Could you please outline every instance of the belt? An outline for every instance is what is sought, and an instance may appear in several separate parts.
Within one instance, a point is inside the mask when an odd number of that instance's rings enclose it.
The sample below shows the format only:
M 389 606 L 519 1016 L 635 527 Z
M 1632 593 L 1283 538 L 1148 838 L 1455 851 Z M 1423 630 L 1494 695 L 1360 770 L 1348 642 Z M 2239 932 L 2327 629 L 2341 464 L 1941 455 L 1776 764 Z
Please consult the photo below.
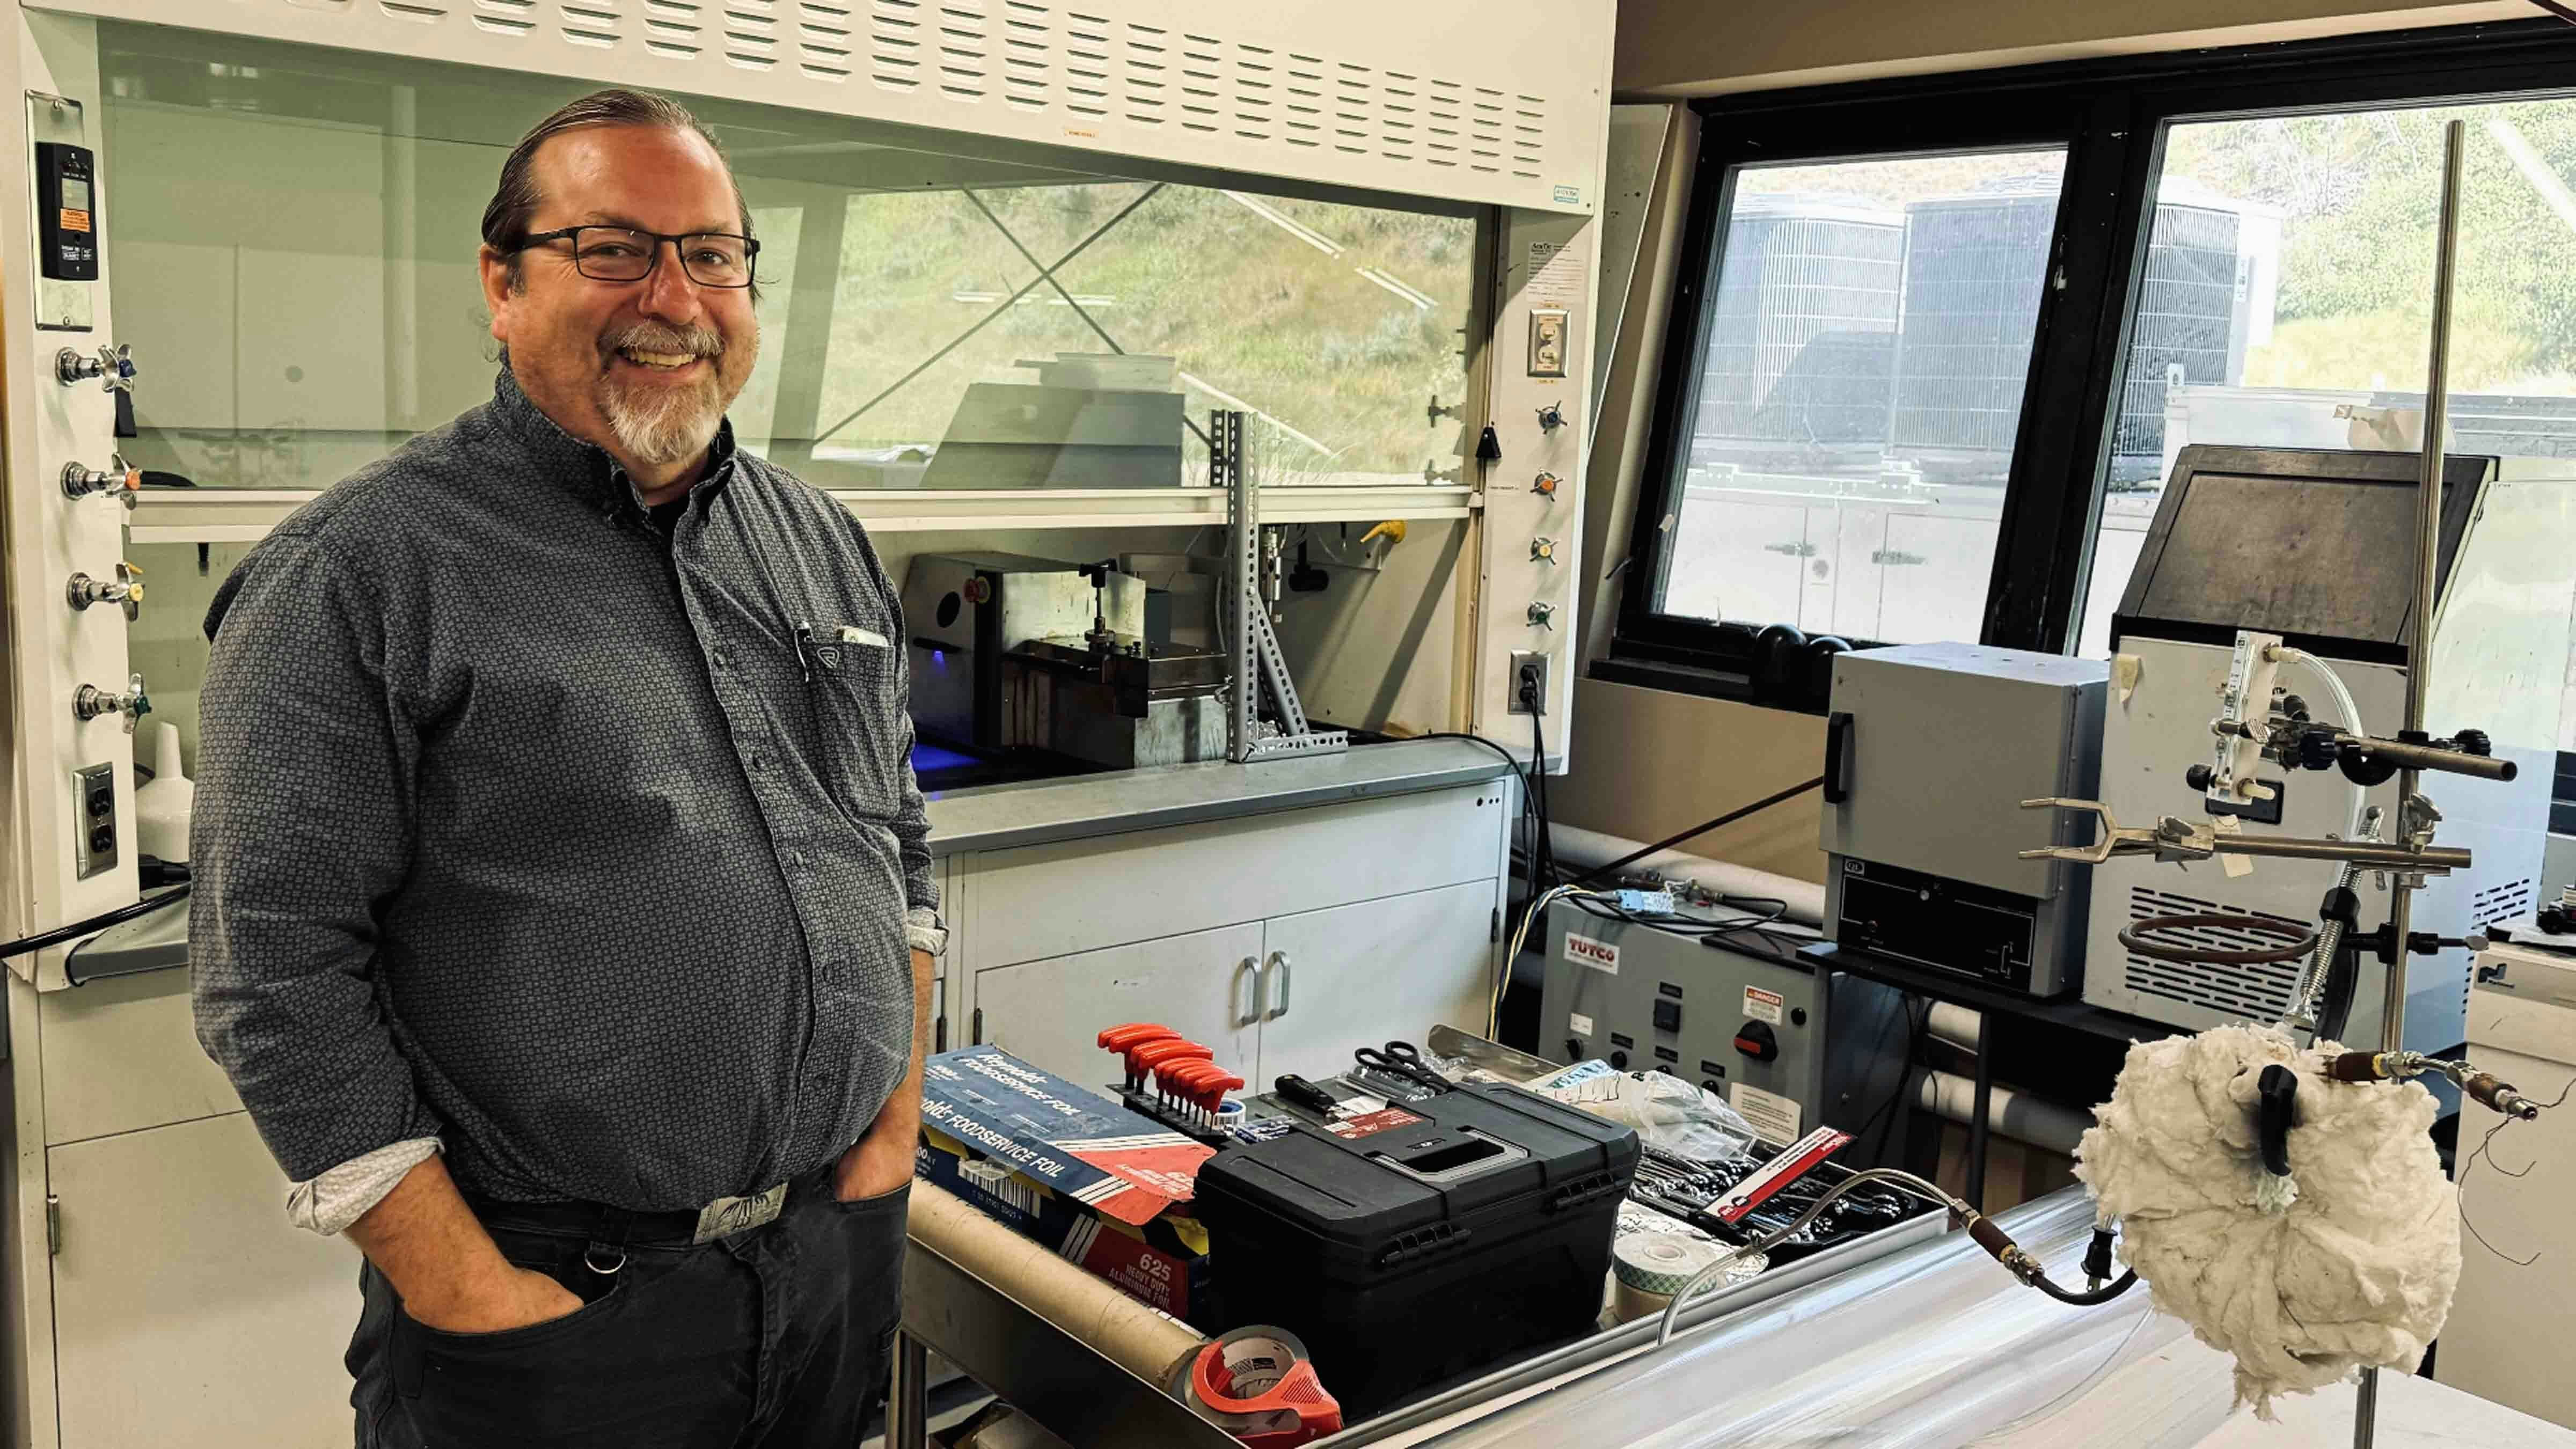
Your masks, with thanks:
M 626 1247 L 688 1247 L 712 1243 L 767 1224 L 779 1216 L 791 1191 L 825 1185 L 831 1164 L 801 1178 L 780 1182 L 754 1194 L 718 1198 L 694 1210 L 640 1211 L 582 1201 L 513 1202 L 468 1196 L 468 1204 L 479 1219 L 507 1226 L 558 1230 L 590 1239 L 585 1256 L 593 1271 L 608 1274 L 623 1266 Z

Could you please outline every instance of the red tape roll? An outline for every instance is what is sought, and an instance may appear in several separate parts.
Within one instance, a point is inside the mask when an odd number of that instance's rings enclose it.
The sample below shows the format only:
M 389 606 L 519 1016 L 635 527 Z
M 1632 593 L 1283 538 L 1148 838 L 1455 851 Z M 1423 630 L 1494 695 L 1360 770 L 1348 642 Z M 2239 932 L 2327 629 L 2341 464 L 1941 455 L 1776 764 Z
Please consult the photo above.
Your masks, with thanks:
M 1186 1382 L 1195 1409 L 1243 1442 L 1267 1449 L 1285 1449 L 1336 1433 L 1344 1426 L 1339 1405 L 1324 1389 L 1301 1342 L 1283 1329 L 1259 1326 L 1232 1331 L 1204 1347 L 1193 1361 Z

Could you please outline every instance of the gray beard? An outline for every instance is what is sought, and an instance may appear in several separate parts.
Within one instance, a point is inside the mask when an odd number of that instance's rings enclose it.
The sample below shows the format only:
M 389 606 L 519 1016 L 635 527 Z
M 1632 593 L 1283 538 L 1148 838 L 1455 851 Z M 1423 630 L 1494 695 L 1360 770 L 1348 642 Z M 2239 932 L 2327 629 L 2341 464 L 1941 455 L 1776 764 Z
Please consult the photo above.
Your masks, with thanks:
M 682 463 L 707 448 L 722 423 L 723 407 L 697 388 L 673 393 L 656 401 L 640 400 L 612 383 L 603 383 L 598 402 L 622 448 L 638 462 L 655 467 Z

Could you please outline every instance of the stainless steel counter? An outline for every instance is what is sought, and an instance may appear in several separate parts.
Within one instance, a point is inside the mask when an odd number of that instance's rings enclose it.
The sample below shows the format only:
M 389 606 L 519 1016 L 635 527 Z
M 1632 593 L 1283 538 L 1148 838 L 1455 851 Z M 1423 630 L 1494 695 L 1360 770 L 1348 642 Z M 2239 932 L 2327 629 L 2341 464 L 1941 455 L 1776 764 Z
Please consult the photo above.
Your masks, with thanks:
M 1078 1449 L 1210 1449 L 1233 1442 L 1172 1399 L 1013 1298 L 1007 1287 L 987 1282 L 914 1237 L 907 1244 L 904 1308 L 889 1416 L 889 1449 L 918 1449 L 926 1442 L 923 1353 L 933 1350 Z M 1659 1320 L 1646 1318 L 1499 1367 L 1490 1373 L 1316 1442 L 1320 1446 L 1405 1446 L 1438 1442 L 1549 1389 L 1636 1357 L 1682 1349 L 1656 1350 Z M 1931 1249 L 1944 1237 L 1942 1218 L 1927 1215 L 1706 1295 L 1683 1314 L 1686 1329 L 1755 1310 L 1889 1258 Z
M 1360 746 L 1341 754 L 1239 765 L 1221 762 L 1158 767 L 1056 780 L 985 786 L 933 794 L 928 801 L 932 851 L 936 856 L 977 852 L 1437 789 L 1501 778 L 1510 771 L 1499 754 L 1462 740 L 1419 740 Z

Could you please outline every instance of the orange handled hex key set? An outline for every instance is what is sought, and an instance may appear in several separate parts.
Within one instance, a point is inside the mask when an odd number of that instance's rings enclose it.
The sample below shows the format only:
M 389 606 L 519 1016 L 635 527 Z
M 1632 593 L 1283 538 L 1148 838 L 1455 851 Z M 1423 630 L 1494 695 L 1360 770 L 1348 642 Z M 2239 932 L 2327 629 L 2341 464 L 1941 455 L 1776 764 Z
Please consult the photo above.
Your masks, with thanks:
M 1130 1023 L 1103 1030 L 1096 1039 L 1101 1049 L 1120 1055 L 1124 1069 L 1124 1089 L 1130 1105 L 1199 1135 L 1218 1134 L 1229 1092 L 1244 1088 L 1246 1080 L 1214 1063 L 1212 1048 L 1188 1040 L 1170 1028 L 1154 1023 Z

